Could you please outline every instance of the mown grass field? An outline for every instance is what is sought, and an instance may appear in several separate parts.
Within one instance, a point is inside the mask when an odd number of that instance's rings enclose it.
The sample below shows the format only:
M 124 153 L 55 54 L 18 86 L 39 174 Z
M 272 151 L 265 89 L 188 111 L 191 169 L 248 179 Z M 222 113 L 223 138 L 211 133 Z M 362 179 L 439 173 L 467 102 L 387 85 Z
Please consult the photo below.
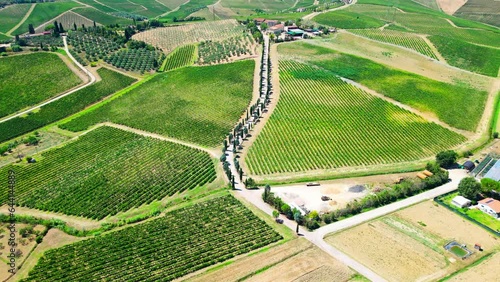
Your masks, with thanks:
M 0 9 L 0 32 L 5 33 L 9 31 L 19 23 L 26 14 L 30 8 L 32 4 L 19 4 L 17 5 L 10 5 L 4 8 Z
M 56 54 L 48 53 L 34 53 L 32 54 L 6 57 L 0 59 L 0 117 L 6 116 L 31 105 L 35 105 L 41 102 L 65 91 L 81 83 L 81 79 L 67 67 L 67 66 Z
M 471 131 L 475 131 L 482 114 L 487 97 L 487 91 L 480 91 L 462 84 L 450 84 L 437 81 L 417 75 L 388 67 L 363 58 L 337 52 L 327 48 L 306 43 L 285 44 L 279 47 L 280 54 L 292 54 L 305 60 L 309 60 L 316 65 L 329 70 L 338 75 L 355 81 L 386 96 L 413 107 L 421 111 L 433 113 L 442 121 L 457 128 Z M 469 117 L 464 120 L 464 116 Z
M 128 281 L 169 281 L 214 264 L 225 261 L 233 257 L 270 244 L 283 238 L 232 196 L 224 196 L 173 211 L 159 218 L 124 229 L 79 242 L 46 252 L 25 281 L 89 281 L 93 280 Z
M 94 124 L 105 121 L 109 121 L 183 140 L 209 147 L 218 147 L 224 138 L 232 129 L 245 110 L 251 99 L 254 73 L 254 60 L 249 60 L 228 64 L 203 67 L 188 67 L 160 74 L 130 92 L 95 110 L 73 120 L 60 127 L 74 131 L 83 130 Z
M 37 209 L 97 219 L 103 218 L 168 196 L 212 182 L 216 177 L 213 161 L 207 153 L 185 146 L 142 136 L 106 126 L 95 129 L 63 147 L 44 152 L 37 163 L 21 166 L 12 165 L 1 169 L 2 173 L 7 174 L 7 170 L 13 169 L 17 174 L 16 193 L 16 200 L 19 205 Z M 2 204 L 7 202 L 7 186 L 4 182 L 1 197 Z
M 16 29 L 12 34 L 19 34 L 28 33 L 28 28 L 29 24 L 33 24 L 34 29 L 35 28 L 44 23 L 73 8 L 81 5 L 75 2 L 48 2 L 46 3 L 38 3 L 35 7 L 33 11 L 23 24 Z
M 119 24 L 120 25 L 132 24 L 134 20 L 114 16 L 109 14 L 107 14 L 96 9 L 92 8 L 79 8 L 72 11 L 87 18 L 103 25 Z
M 104 98 L 131 84 L 137 80 L 105 68 L 102 68 L 97 71 L 102 80 L 96 83 L 67 96 L 53 102 L 42 107 L 37 111 L 31 113 L 24 117 L 18 117 L 5 122 L 0 123 L 0 143 L 42 127 L 76 113 L 84 109 L 88 106 L 99 101 Z
M 494 47 L 500 46 L 500 31 L 496 28 L 479 23 L 447 15 L 443 13 L 423 6 L 409 0 L 394 1 L 364 0 L 343 10 L 317 15 L 314 20 L 319 23 L 347 29 L 381 27 L 374 24 L 370 25 L 365 23 L 372 22 L 371 18 L 393 24 L 385 29 L 430 35 L 430 39 L 434 44 L 434 40 L 438 36 L 453 43 L 453 48 L 440 48 L 440 53 L 451 65 L 471 71 L 490 76 L 496 77 L 498 73 L 498 67 L 500 63 L 497 59 L 500 50 L 496 49 L 488 50 L 489 55 L 494 53 L 494 57 L 489 63 L 486 55 L 476 58 L 469 54 L 481 53 L 484 48 L 478 45 L 484 45 Z M 457 54 L 453 49 L 460 49 L 464 48 L 471 52 L 463 52 Z M 497 66 L 495 72 L 490 65 Z M 452 24 L 459 26 L 464 28 L 455 28 Z M 361 27 L 355 27 L 361 21 Z M 436 40 L 436 45 L 442 42 Z
M 249 150 L 246 162 L 252 174 L 265 175 L 276 173 L 296 172 L 320 169 L 330 169 L 343 167 L 392 163 L 417 160 L 431 156 L 442 150 L 456 145 L 465 140 L 464 137 L 425 120 L 418 116 L 360 90 L 336 77 L 330 72 L 292 61 L 280 61 L 280 100 L 270 119 Z
M 194 63 L 197 49 L 195 45 L 187 45 L 180 47 L 173 51 L 165 60 L 161 69 L 163 71 L 169 71 L 178 68 L 191 65 Z

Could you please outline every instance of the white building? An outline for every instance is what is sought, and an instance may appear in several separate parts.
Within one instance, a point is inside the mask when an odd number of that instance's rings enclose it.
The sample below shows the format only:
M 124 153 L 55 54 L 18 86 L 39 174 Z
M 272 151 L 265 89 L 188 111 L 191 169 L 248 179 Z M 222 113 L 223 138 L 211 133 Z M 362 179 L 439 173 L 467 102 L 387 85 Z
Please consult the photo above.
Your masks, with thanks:
M 488 214 L 496 218 L 500 218 L 500 201 L 491 198 L 487 198 L 478 202 L 478 205 L 479 209 Z
M 452 204 L 461 208 L 470 206 L 471 205 L 471 201 L 468 199 L 462 196 L 457 196 L 452 199 Z

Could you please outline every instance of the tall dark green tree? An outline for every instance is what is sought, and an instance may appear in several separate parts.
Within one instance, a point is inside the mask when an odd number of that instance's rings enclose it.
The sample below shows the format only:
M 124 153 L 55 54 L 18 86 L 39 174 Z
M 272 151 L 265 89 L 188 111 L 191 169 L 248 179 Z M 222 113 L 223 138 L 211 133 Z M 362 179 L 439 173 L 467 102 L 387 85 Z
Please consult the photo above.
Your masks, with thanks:
M 481 192 L 481 185 L 475 178 L 471 177 L 466 177 L 461 180 L 458 186 L 458 190 L 461 195 L 469 199 L 475 199 L 477 195 Z
M 64 33 L 65 31 L 61 22 L 59 22 L 59 31 L 60 33 Z
M 60 33 L 59 26 L 57 21 L 54 21 L 54 32 L 56 33 Z
M 436 161 L 440 166 L 444 168 L 448 168 L 452 166 L 456 161 L 458 157 L 458 155 L 455 151 L 451 150 L 447 150 L 439 153 L 436 155 Z
M 29 24 L 28 29 L 29 29 L 29 33 L 31 34 L 34 34 L 35 32 L 33 25 L 34 24 Z
M 77 30 L 77 26 L 75 22 L 73 25 L 74 32 L 75 31 Z

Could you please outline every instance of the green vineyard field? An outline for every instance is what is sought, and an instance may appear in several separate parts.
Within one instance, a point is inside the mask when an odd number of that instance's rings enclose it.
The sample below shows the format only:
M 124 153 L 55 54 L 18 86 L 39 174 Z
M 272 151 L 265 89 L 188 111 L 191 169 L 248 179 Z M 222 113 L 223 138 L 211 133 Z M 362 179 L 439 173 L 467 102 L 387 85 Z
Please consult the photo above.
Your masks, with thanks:
M 330 72 L 292 61 L 280 61 L 280 99 L 277 106 L 263 130 L 249 150 L 246 162 L 251 172 L 258 175 L 368 165 L 376 165 L 418 160 L 431 156 L 440 151 L 454 146 L 466 140 L 464 137 L 432 123 L 427 122 L 422 118 L 363 91 L 339 79 Z
M 390 30 L 368 29 L 354 29 L 349 32 L 378 41 L 389 43 L 407 48 L 415 51 L 431 58 L 436 59 L 438 58 L 436 56 L 425 40 L 418 36 L 410 33 L 407 33 Z
M 46 53 L 35 53 L 26 55 L 7 57 L 0 59 L 0 117 L 8 115 L 29 106 L 35 105 L 56 95 L 61 94 L 65 91 L 83 82 L 78 76 L 69 69 L 66 65 L 56 54 Z
M 19 205 L 48 211 L 61 212 L 65 214 L 100 219 L 168 196 L 212 182 L 216 176 L 213 161 L 207 153 L 186 146 L 145 137 L 117 129 L 104 126 L 96 129 L 80 137 L 75 141 L 60 148 L 45 152 L 37 163 L 21 166 L 12 165 L 0 169 L 0 173 L 7 175 L 7 169 L 14 169 L 17 175 L 16 194 Z M 7 193 L 7 184 L 3 182 L 0 197 L 2 203 L 6 203 Z
M 20 25 L 12 34 L 19 34 L 28 33 L 28 27 L 31 23 L 35 28 L 44 23 L 53 19 L 63 13 L 75 7 L 81 6 L 79 3 L 73 2 L 50 2 L 46 3 L 37 3 L 33 11 L 23 24 Z
M 0 32 L 6 33 L 16 26 L 22 19 L 27 13 L 31 6 L 30 4 L 21 4 L 17 5 L 11 5 L 1 9 L 0 12 L 0 19 L 2 19 L 0 23 Z
M 178 68 L 191 65 L 194 63 L 195 57 L 196 45 L 187 45 L 178 48 L 171 53 L 166 59 L 162 67 L 162 71 L 169 71 Z
M 255 64 L 253 60 L 247 60 L 229 64 L 201 67 L 187 67 L 160 74 L 137 88 L 95 110 L 62 125 L 61 128 L 77 131 L 84 130 L 94 124 L 105 121 L 109 121 L 183 140 L 209 147 L 216 147 L 221 145 L 223 139 L 232 129 L 247 107 L 251 99 Z
M 47 251 L 24 281 L 170 281 L 208 266 L 225 261 L 236 256 L 267 245 L 283 238 L 263 221 L 259 219 L 232 196 L 224 196 L 169 212 L 165 216 L 121 230 Z

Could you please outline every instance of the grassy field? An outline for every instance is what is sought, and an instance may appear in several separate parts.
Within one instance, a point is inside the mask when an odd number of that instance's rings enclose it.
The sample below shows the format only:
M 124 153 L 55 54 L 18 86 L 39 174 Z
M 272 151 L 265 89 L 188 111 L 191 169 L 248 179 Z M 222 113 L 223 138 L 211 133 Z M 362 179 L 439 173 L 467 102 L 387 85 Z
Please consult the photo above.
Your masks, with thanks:
M 172 51 L 176 48 L 187 44 L 191 44 L 203 41 L 220 41 L 229 38 L 241 35 L 245 28 L 238 24 L 236 20 L 223 20 L 221 21 L 216 21 L 182 25 L 171 27 L 158 28 L 139 33 L 134 35 L 133 39 L 142 41 L 161 48 L 166 54 Z
M 252 174 L 266 174 L 337 168 L 341 167 L 383 164 L 416 160 L 434 155 L 438 151 L 454 146 L 465 140 L 463 137 L 391 104 L 342 81 L 330 72 L 292 61 L 280 61 L 280 100 L 270 119 L 249 150 L 246 162 Z
M 171 10 L 173 10 L 178 7 L 187 2 L 185 1 L 187 0 L 159 0 L 158 2 L 162 3 L 166 6 Z
M 259 1 L 237 0 L 222 0 L 220 5 L 233 9 L 239 9 L 252 10 L 259 9 L 268 12 L 274 12 L 284 10 L 290 8 L 295 4 L 295 0 L 277 0 Z
M 500 27 L 500 19 L 499 15 L 500 7 L 500 2 L 496 1 L 482 0 L 468 0 L 459 10 L 454 13 L 454 16 L 456 16 L 471 20 L 482 22 L 495 26 Z
M 195 143 L 210 147 L 217 147 L 231 130 L 250 102 L 252 95 L 252 82 L 254 75 L 254 61 L 249 60 L 228 64 L 203 67 L 187 67 L 158 75 L 138 88 L 89 113 L 62 125 L 63 128 L 75 131 L 83 130 L 93 124 L 104 121 L 109 121 Z
M 462 84 L 449 84 L 429 79 L 421 76 L 391 68 L 360 57 L 339 53 L 330 49 L 305 43 L 295 43 L 280 46 L 279 50 L 281 54 L 292 54 L 306 60 L 312 60 L 313 64 L 329 70 L 338 75 L 355 81 L 384 95 L 411 106 L 421 111 L 433 113 L 442 121 L 454 127 L 471 131 L 475 131 L 487 99 L 487 92 L 479 91 Z M 469 117 L 464 120 L 464 115 Z
M 195 61 L 197 47 L 194 45 L 187 45 L 178 48 L 169 55 L 165 60 L 161 69 L 163 71 L 167 71 L 186 66 L 192 65 Z
M 93 0 L 80 0 L 82 1 L 78 1 L 93 7 L 98 10 L 104 12 L 102 13 L 107 13 L 118 12 L 115 9 L 108 6 L 106 6 Z
M 81 83 L 80 78 L 68 68 L 64 62 L 55 54 L 49 53 L 32 53 L 34 54 L 6 57 L 0 59 L 0 98 L 0 118 L 32 105 L 35 105 L 41 102 L 65 91 Z
M 225 261 L 233 257 L 270 244 L 281 239 L 281 236 L 230 195 L 218 198 L 169 212 L 165 215 L 151 221 L 52 250 L 45 253 L 28 277 L 27 281 L 88 281 L 92 280 L 157 281 L 162 280 L 169 281 L 214 264 Z
M 84 17 L 79 14 L 75 13 L 71 11 L 67 11 L 69 12 L 64 13 L 53 20 L 61 24 L 62 24 L 63 28 L 67 31 L 71 29 L 74 29 L 74 25 L 75 23 L 78 27 L 82 27 L 82 25 L 89 27 L 93 25 L 93 21 Z M 41 25 L 35 29 L 36 34 L 37 33 L 41 33 L 45 31 L 45 27 L 49 25 L 53 25 L 53 22 L 48 22 L 42 25 Z M 99 25 L 101 23 L 96 22 L 96 25 Z
M 16 31 L 12 34 L 18 34 L 27 33 L 29 24 L 33 24 L 35 28 L 44 23 L 73 8 L 81 5 L 75 2 L 49 2 L 47 3 L 38 3 L 33 11 L 24 23 L 16 29 Z
M 63 147 L 43 153 L 37 163 L 21 166 L 7 166 L 1 170 L 4 175 L 9 169 L 13 169 L 18 177 L 16 185 L 17 202 L 22 206 L 90 218 L 99 219 L 169 196 L 212 182 L 216 177 L 213 161 L 207 153 L 181 145 L 145 137 L 110 127 L 99 127 Z M 3 185 L 1 199 L 4 204 L 7 198 L 7 186 Z
M 160 18 L 160 20 L 164 21 L 173 22 L 174 18 L 179 19 L 184 19 L 191 15 L 191 14 L 196 12 L 202 9 L 208 7 L 206 6 L 216 4 L 217 0 L 190 0 L 181 5 L 178 10 L 174 11 L 165 16 Z
M 125 87 L 126 87 L 137 80 L 107 69 L 102 68 L 97 71 L 102 80 L 96 83 L 42 107 L 40 110 L 31 113 L 26 116 L 18 117 L 5 122 L 0 123 L 0 143 L 42 127 L 76 113 Z
M 336 12 L 323 13 L 313 18 L 318 23 L 330 26 L 348 29 L 354 29 L 377 28 L 382 27 L 386 23 L 382 20 L 359 13 L 349 11 L 345 10 L 335 11 Z
M 2 19 L 0 23 L 0 32 L 6 33 L 12 29 L 15 25 L 19 23 L 26 14 L 30 8 L 32 4 L 19 4 L 15 5 L 10 5 L 0 10 L 0 18 Z
M 407 48 L 415 51 L 431 58 L 436 59 L 438 58 L 436 56 L 430 47 L 425 41 L 424 39 L 419 36 L 413 34 L 402 32 L 390 30 L 368 29 L 354 29 L 349 32 L 375 40 L 383 42 L 389 43 Z
M 132 0 L 130 1 L 147 9 L 136 12 L 139 14 L 145 16 L 149 18 L 153 18 L 158 16 L 171 10 L 165 5 L 155 0 Z M 115 2 L 119 3 L 120 7 L 123 2 L 123 1 L 119 0 L 117 1 L 115 0 Z
M 456 206 L 451 203 L 452 199 L 460 193 L 456 192 L 448 195 L 442 198 L 443 202 L 449 207 L 463 214 L 465 214 L 471 218 L 485 225 L 494 230 L 499 231 L 500 231 L 500 221 L 485 213 L 480 210 L 476 209 L 463 209 Z
M 335 234 L 327 235 L 326 241 L 374 271 L 389 281 L 412 280 L 436 280 L 465 267 L 473 263 L 482 257 L 498 249 L 497 240 L 487 232 L 479 227 L 462 219 L 457 215 L 430 201 L 424 202 Z M 444 245 L 453 239 L 462 244 L 466 244 L 470 250 L 475 243 L 481 242 L 484 252 L 475 252 L 468 258 L 463 260 L 444 249 Z M 495 272 L 494 267 L 484 272 Z M 385 259 L 379 259 L 382 253 Z M 475 280 L 481 280 L 481 274 Z
M 108 14 L 105 13 L 93 8 L 79 8 L 74 10 L 74 12 L 103 25 L 119 24 L 120 25 L 132 24 L 133 23 L 132 19 L 129 19 L 118 17 Z

